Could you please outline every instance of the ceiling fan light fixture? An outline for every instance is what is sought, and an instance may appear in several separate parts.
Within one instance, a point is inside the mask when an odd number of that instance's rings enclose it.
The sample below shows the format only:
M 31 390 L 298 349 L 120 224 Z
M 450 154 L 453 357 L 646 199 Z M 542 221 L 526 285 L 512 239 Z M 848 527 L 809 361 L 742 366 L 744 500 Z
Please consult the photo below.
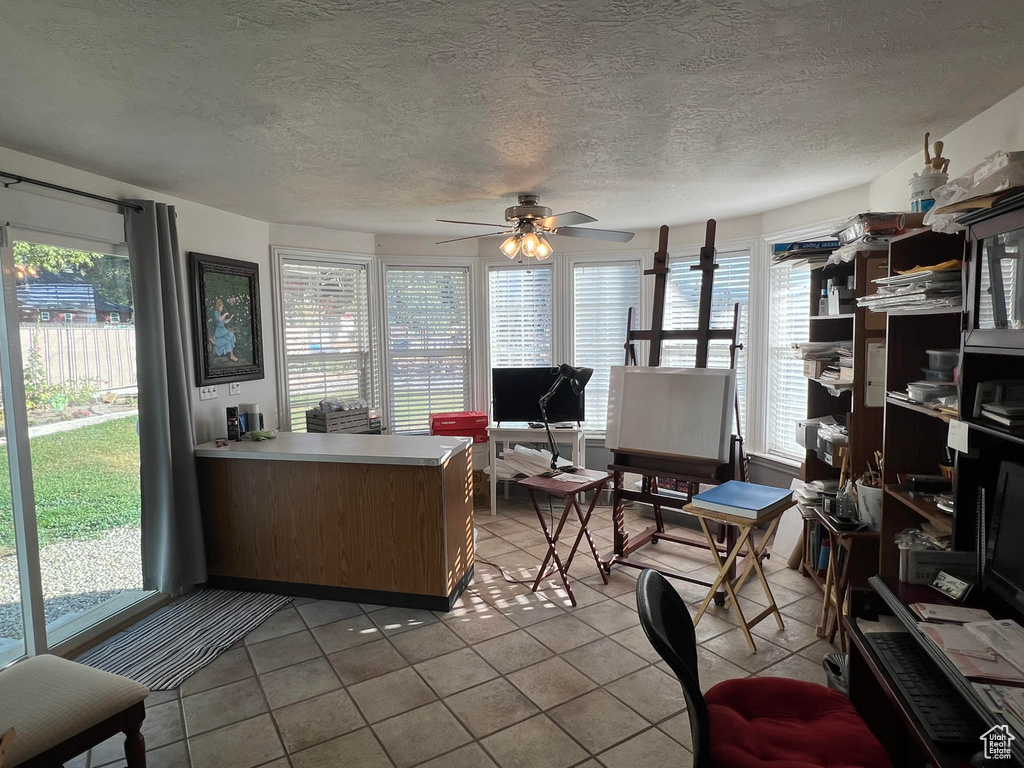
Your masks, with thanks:
M 541 234 L 538 238 L 538 244 L 535 249 L 534 255 L 537 260 L 542 261 L 550 257 L 553 250 L 551 245 Z
M 518 234 L 514 234 L 510 236 L 499 246 L 502 253 L 510 259 L 514 259 L 520 249 L 520 242 L 521 236 Z
M 531 231 L 522 236 L 521 245 L 523 254 L 528 257 L 536 257 L 538 248 L 540 247 L 540 239 L 535 233 Z

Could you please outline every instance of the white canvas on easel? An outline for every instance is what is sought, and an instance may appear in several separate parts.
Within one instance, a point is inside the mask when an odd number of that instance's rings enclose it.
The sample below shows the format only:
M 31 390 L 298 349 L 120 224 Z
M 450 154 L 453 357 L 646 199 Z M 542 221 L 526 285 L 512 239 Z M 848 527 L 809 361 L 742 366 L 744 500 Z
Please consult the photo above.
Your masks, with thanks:
M 728 461 L 732 433 L 736 382 L 734 369 L 707 369 L 617 366 L 611 369 L 606 436 L 606 447 L 615 451 L 717 460 L 722 464 Z

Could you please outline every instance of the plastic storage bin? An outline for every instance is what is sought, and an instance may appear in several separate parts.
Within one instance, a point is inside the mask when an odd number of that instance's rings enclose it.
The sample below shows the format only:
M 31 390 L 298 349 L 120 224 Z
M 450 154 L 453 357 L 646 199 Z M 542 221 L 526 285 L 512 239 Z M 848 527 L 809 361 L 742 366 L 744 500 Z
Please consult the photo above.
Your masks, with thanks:
M 932 349 L 926 351 L 928 358 L 928 366 L 931 369 L 944 370 L 952 370 L 957 366 L 959 359 L 959 349 Z
M 926 382 L 953 382 L 953 369 L 943 369 L 921 368 L 921 370 L 924 375 Z

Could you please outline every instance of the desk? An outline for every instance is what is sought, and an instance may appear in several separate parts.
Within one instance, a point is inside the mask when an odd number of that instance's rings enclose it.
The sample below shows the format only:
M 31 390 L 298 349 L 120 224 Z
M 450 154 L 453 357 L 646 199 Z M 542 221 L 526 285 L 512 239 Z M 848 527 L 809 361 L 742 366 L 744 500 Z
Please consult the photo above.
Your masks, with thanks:
M 224 448 L 208 442 L 195 448 L 210 586 L 448 611 L 472 578 L 474 557 L 470 440 L 464 437 L 282 433 L 275 440 L 230 442 Z
M 971 684 L 917 628 L 919 622 L 908 606 L 914 602 L 953 604 L 928 586 L 905 584 L 888 577 L 875 576 L 868 580 L 869 588 L 851 590 L 849 615 L 842 617 L 850 642 L 850 700 L 890 754 L 894 765 L 904 768 L 922 768 L 927 765 L 937 768 L 971 768 L 970 756 L 981 750 L 981 741 L 962 748 L 937 744 L 931 741 L 919 723 L 915 714 L 865 640 L 857 620 L 877 621 L 881 616 L 893 617 L 918 642 L 935 664 L 936 674 L 946 677 L 984 724 L 981 730 L 1003 723 L 1002 719 L 988 710 Z M 1013 742 L 1013 760 L 997 761 L 1008 768 L 1024 764 L 1024 751 L 1021 747 L 1022 737 Z
M 505 426 L 491 424 L 488 428 L 490 448 L 490 492 L 491 514 L 496 515 L 497 487 L 496 460 L 498 456 L 497 444 L 502 443 L 502 453 L 508 450 L 511 443 L 542 443 L 547 447 L 547 438 L 545 430 L 532 428 L 524 424 Z M 551 428 L 557 445 L 569 443 L 572 447 L 571 458 L 573 464 L 578 467 L 585 467 L 585 438 L 582 426 L 578 425 L 566 428 Z M 504 480 L 504 499 L 509 499 L 509 480 Z
M 780 630 L 784 628 L 784 623 L 761 565 L 761 559 L 782 514 L 789 507 L 783 507 L 759 518 L 747 518 L 704 509 L 688 503 L 683 509 L 697 518 L 708 542 L 708 546 L 719 572 L 694 619 L 694 626 L 698 624 L 719 587 L 724 589 L 736 612 L 751 651 L 756 653 L 756 645 L 749 630 L 769 616 L 774 615 Z M 752 572 L 757 574 L 768 601 L 768 607 L 748 621 L 745 617 L 736 595 Z M 708 521 L 735 526 L 739 534 L 725 558 L 719 552 L 715 539 L 708 526 Z M 745 542 L 748 547 L 747 565 L 742 574 L 733 583 L 731 576 L 733 568 Z M 769 523 L 761 543 L 758 547 L 752 535 L 754 528 L 763 523 Z
M 609 582 L 588 527 L 589 521 L 600 495 L 611 476 L 609 473 L 589 470 L 580 470 L 567 476 L 575 478 L 584 478 L 584 482 L 565 480 L 555 477 L 531 476 L 518 482 L 527 489 L 549 547 L 531 591 L 536 592 L 542 579 L 549 574 L 546 569 L 549 561 L 554 559 L 555 569 L 559 574 L 573 607 L 577 605 L 568 578 L 568 571 L 581 541 L 585 536 L 604 584 Z M 574 510 L 580 523 L 580 530 L 564 564 L 557 553 L 556 545 L 571 510 Z M 557 527 L 551 533 L 536 498 L 537 491 L 553 497 L 566 499 Z M 580 496 L 593 490 L 593 497 L 584 516 L 578 501 Z

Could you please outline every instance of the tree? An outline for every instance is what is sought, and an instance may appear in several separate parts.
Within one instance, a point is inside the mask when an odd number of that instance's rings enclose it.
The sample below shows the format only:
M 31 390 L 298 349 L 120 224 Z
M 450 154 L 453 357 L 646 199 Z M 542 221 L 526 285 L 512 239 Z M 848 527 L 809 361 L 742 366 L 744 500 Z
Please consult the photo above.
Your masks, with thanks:
M 109 301 L 133 307 L 129 262 L 127 258 L 44 245 L 16 242 L 14 246 L 15 263 L 20 273 L 37 274 L 40 269 L 54 273 L 71 272 L 80 276 L 95 287 L 98 293 Z

